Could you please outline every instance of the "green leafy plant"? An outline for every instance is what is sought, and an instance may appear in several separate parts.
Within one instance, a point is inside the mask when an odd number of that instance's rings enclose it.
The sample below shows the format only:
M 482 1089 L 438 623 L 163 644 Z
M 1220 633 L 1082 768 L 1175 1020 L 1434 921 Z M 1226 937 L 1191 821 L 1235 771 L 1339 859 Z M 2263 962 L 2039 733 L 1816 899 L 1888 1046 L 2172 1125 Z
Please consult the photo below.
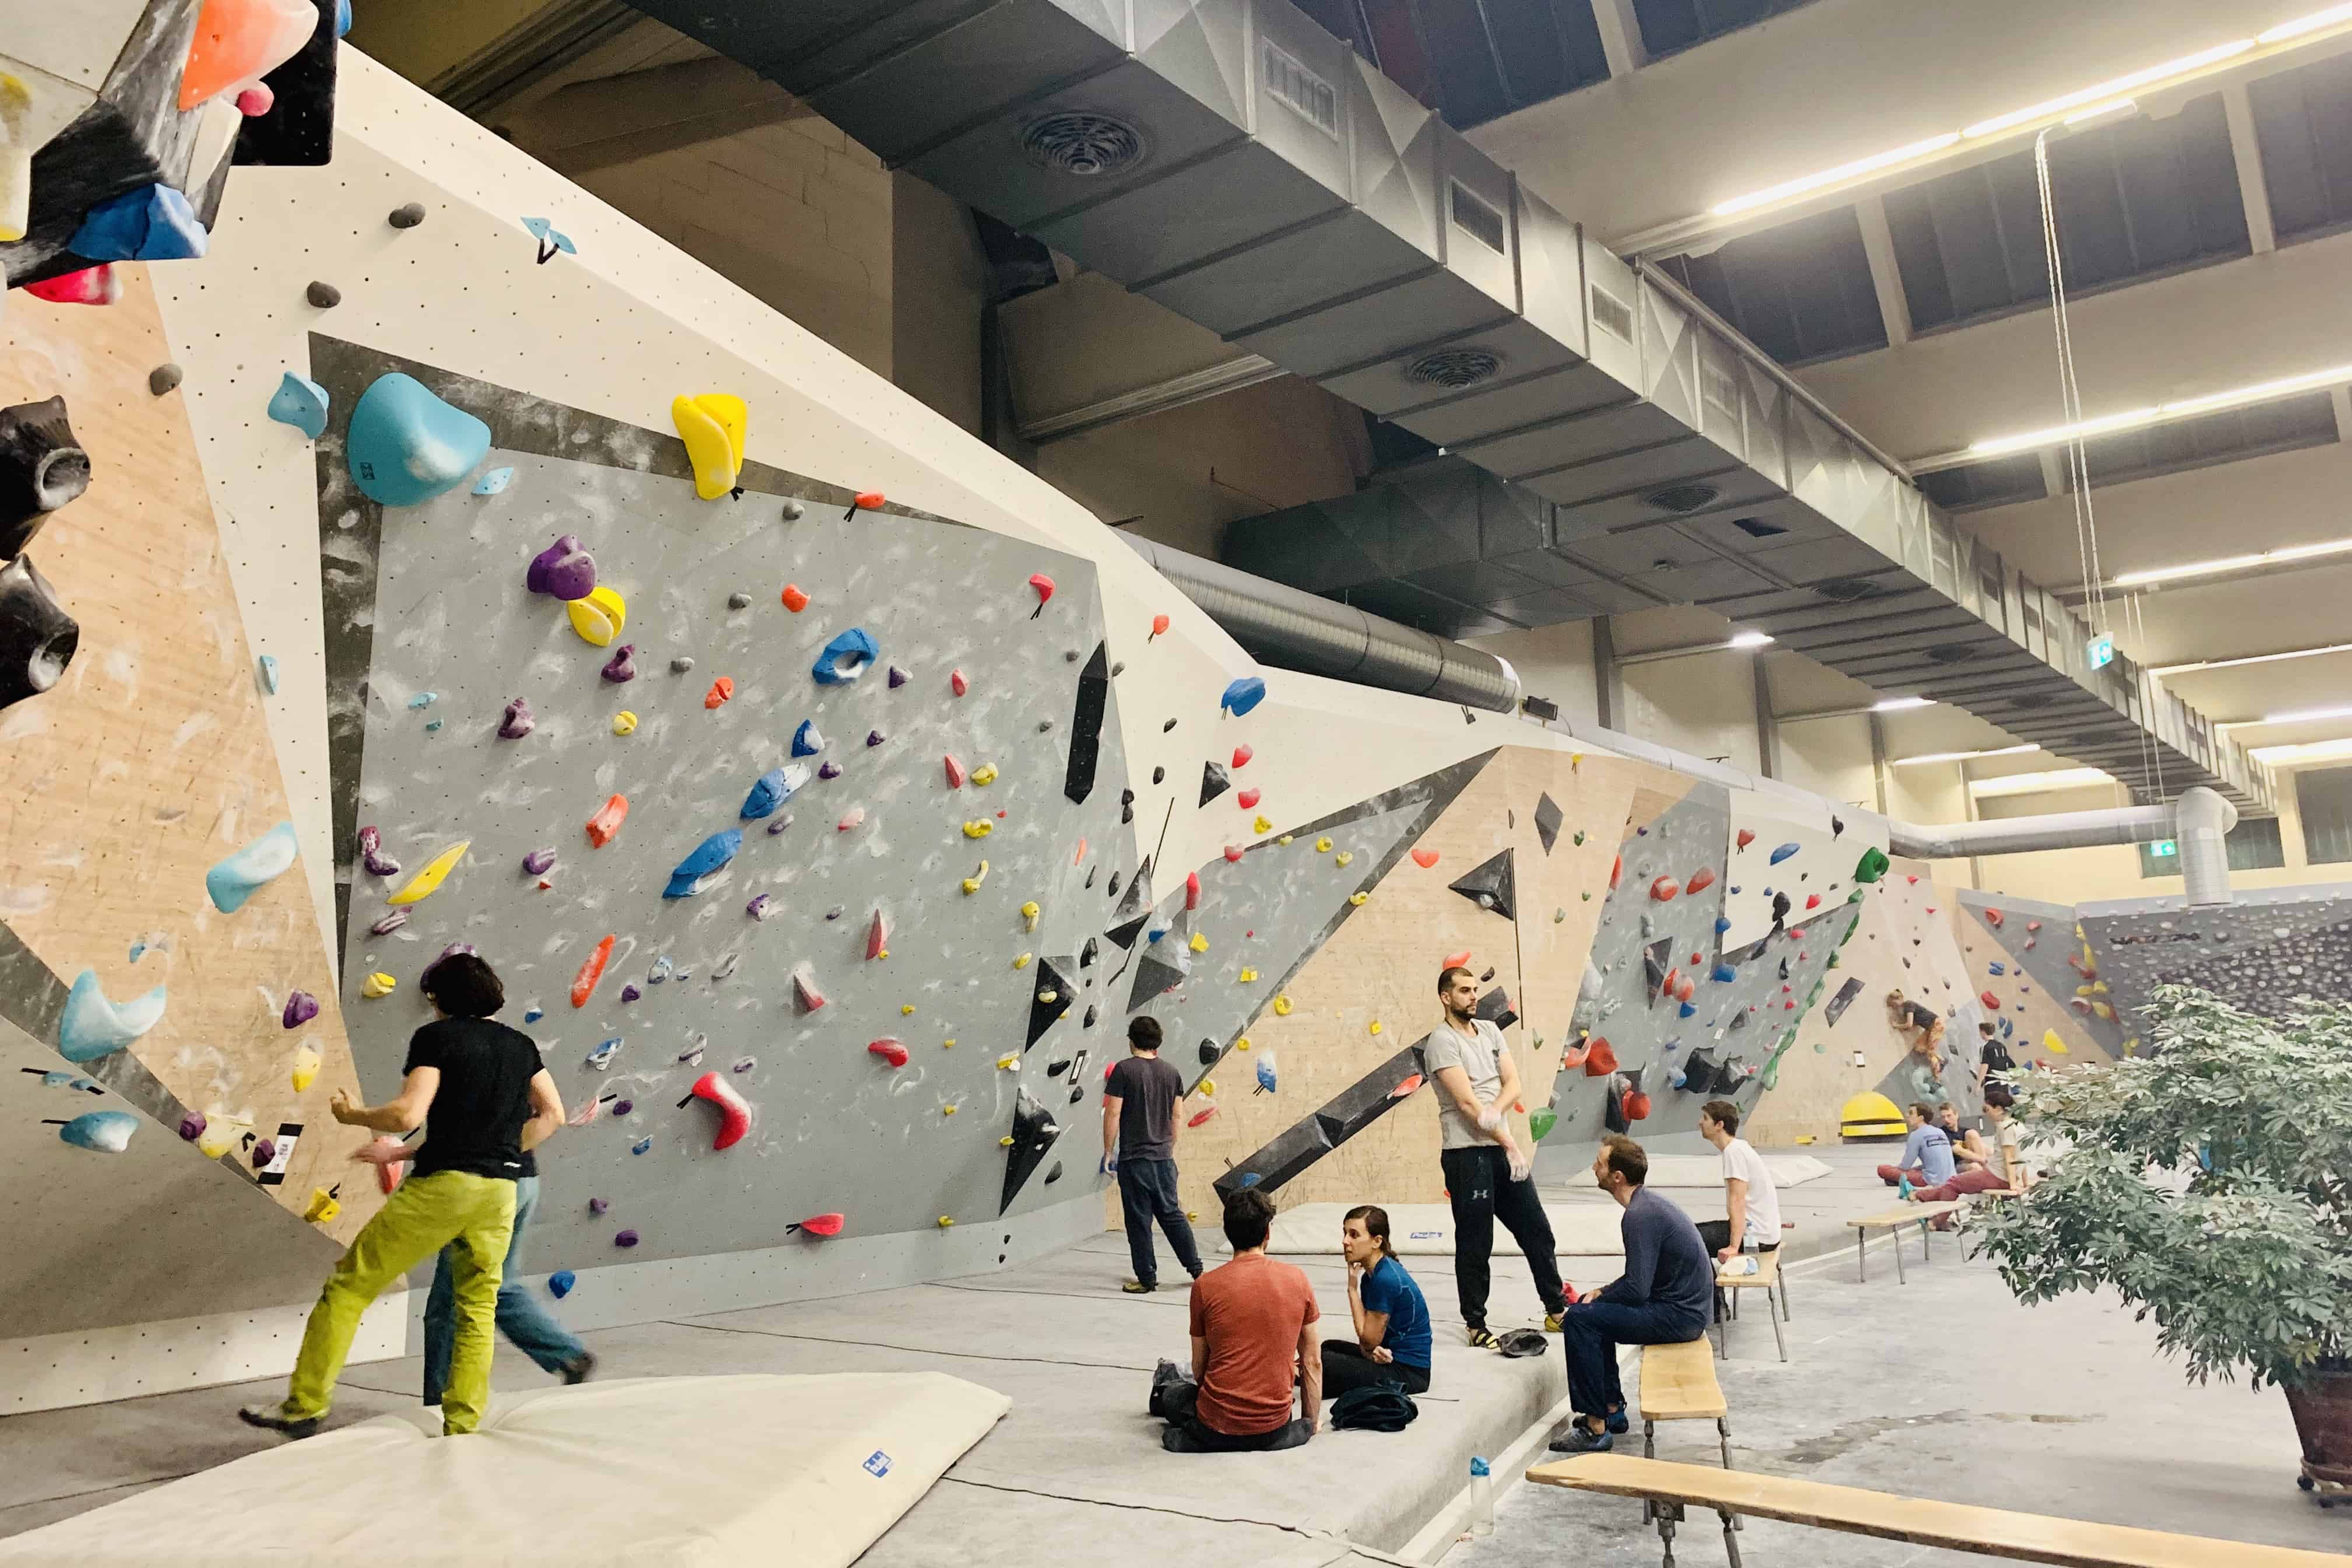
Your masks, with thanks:
M 2200 988 L 2162 986 L 2149 1005 L 2151 1051 L 2094 1072 L 2021 1074 L 2016 1114 L 2028 1131 L 2027 1162 L 2047 1174 L 2026 1199 L 1983 1211 L 1972 1226 L 1978 1254 L 1993 1257 L 2010 1288 L 2029 1305 L 2076 1290 L 2112 1288 L 2158 1326 L 2161 1348 L 2182 1356 L 2193 1382 L 2247 1371 L 2254 1383 L 2296 1384 L 2314 1372 L 2345 1370 L 2352 1354 L 2352 1005 L 2300 999 L 2277 1020 L 2244 1013 Z

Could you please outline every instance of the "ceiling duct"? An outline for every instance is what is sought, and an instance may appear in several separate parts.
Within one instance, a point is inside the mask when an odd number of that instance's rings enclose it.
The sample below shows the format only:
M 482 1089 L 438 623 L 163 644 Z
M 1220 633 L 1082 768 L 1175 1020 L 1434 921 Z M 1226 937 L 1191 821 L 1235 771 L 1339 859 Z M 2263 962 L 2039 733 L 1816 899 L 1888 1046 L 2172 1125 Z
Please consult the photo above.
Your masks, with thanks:
M 2270 809 L 2269 774 L 2125 659 L 2088 668 L 2088 630 L 2057 600 L 1950 526 L 1898 468 L 1672 280 L 1615 257 L 1286 0 L 639 0 L 642 9 L 780 83 L 877 154 L 1269 361 L 1465 459 L 1339 500 L 1234 525 L 1225 550 L 1230 564 L 1437 632 L 1535 626 L 1656 604 L 1701 604 L 1880 689 L 1948 701 L 2154 795 L 2206 783 L 2253 809 Z M 1466 380 L 1414 374 L 1440 353 L 1491 355 L 1496 373 Z M 1655 499 L 1699 484 L 1717 493 L 1685 513 Z M 1874 591 L 1855 604 L 1823 595 L 1823 585 L 1861 582 Z M 1978 644 L 1980 656 L 1948 667 L 1928 649 Z M 2057 699 L 2029 715 L 2010 700 L 2038 693 Z

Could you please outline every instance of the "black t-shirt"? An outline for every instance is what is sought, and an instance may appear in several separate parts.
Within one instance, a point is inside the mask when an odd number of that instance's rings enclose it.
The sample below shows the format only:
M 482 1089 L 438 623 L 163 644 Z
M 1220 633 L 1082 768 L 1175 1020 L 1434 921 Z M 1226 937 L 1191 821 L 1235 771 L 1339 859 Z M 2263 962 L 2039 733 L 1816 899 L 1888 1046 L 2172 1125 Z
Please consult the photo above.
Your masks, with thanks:
M 1131 1056 L 1115 1065 L 1106 1085 L 1106 1095 L 1121 1100 L 1118 1158 L 1125 1160 L 1167 1160 L 1172 1158 L 1174 1143 L 1173 1112 L 1183 1092 L 1179 1070 L 1161 1058 Z
M 409 1174 L 415 1179 L 454 1169 L 492 1178 L 514 1179 L 536 1174 L 535 1160 L 520 1147 L 520 1131 L 531 1115 L 528 1087 L 543 1065 L 536 1042 L 519 1031 L 488 1018 L 453 1017 L 429 1023 L 414 1033 L 403 1074 L 423 1068 L 438 1068 L 441 1080 L 427 1115 L 426 1137 Z
M 1928 1008 L 1917 1003 L 1907 1001 L 1902 1004 L 1898 1011 L 1899 1021 L 1905 1026 L 1932 1031 L 1937 1022 L 1936 1015 Z
M 1997 1037 L 1987 1037 L 1982 1041 L 1981 1058 L 1990 1075 L 2010 1071 L 2013 1068 L 2014 1064 L 2003 1043 Z

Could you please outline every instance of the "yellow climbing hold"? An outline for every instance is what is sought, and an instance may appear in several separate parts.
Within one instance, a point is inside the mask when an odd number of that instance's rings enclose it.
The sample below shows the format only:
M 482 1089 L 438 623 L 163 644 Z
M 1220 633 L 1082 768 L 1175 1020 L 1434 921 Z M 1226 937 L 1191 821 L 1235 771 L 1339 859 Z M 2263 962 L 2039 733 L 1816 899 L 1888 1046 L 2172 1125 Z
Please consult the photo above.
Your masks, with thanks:
M 2090 994 L 2105 994 L 2109 993 L 2109 988 L 2104 980 L 2094 980 L 2090 987 Z
M 1216 1091 L 1213 1080 L 1204 1077 L 1196 1087 L 1194 1093 L 1203 1098 L 1213 1099 Z
M 1252 1047 L 1252 1043 L 1246 1036 L 1236 1038 L 1235 1049 L 1242 1051 L 1249 1051 Z
M 1013 960 L 1012 965 L 1016 970 L 1024 969 L 1031 962 L 1034 955 L 1028 952 L 1024 952 Z
M 1190 941 L 1189 947 L 1193 952 L 1204 952 L 1209 950 L 1210 943 L 1204 933 L 1195 932 Z
M 293 1089 L 298 1093 L 306 1091 L 315 1080 L 321 1068 L 322 1060 L 320 1054 L 315 1047 L 305 1045 L 297 1053 L 290 1074 Z
M 901 1011 L 902 1016 L 913 1015 L 916 1011 L 915 1005 L 911 1004 L 902 1004 Z
M 1254 831 L 1261 835 L 1270 832 L 1273 826 L 1269 819 L 1261 815 L 1255 819 L 1254 826 Z
M 964 822 L 962 831 L 965 837 L 971 839 L 984 838 L 992 833 L 992 823 L 985 819 L 976 819 Z
M 1329 852 L 1333 847 L 1333 842 L 1328 836 L 1318 838 L 1315 847 L 1318 853 Z
M 1000 1138 L 1000 1147 L 1009 1148 L 1013 1146 L 1014 1141 L 1012 1136 L 1008 1135 Z
M 1033 900 L 1023 903 L 1020 911 L 1025 921 L 1025 929 L 1032 931 L 1035 931 L 1041 913 L 1040 906 Z
M 398 981 L 391 974 L 377 971 L 368 976 L 362 987 L 363 994 L 371 998 L 379 998 L 390 994 L 397 988 Z
M 1294 835 L 1284 835 L 1276 842 L 1281 846 L 1287 846 L 1293 842 Z
M 598 647 L 609 646 L 626 626 L 626 602 L 617 591 L 608 586 L 599 585 L 583 599 L 567 602 L 566 609 L 572 627 L 582 638 Z
M 952 1227 L 955 1222 L 950 1216 L 941 1215 L 937 1220 L 938 1226 L 942 1229 Z M 952 1114 L 953 1107 L 948 1108 L 949 1113 Z
M 1369 894 L 1361 889 L 1350 894 L 1349 903 L 1354 906 L 1360 906 L 1368 900 Z
M 949 1037 L 942 1040 L 942 1048 L 952 1048 L 957 1043 L 955 1037 Z
M 207 1159 L 218 1159 L 231 1151 L 236 1144 L 244 1131 L 249 1129 L 250 1123 L 237 1122 L 221 1119 L 208 1120 L 205 1131 L 197 1139 L 198 1151 Z
M 988 873 L 989 862 L 983 859 L 973 876 L 963 879 L 961 884 L 962 891 L 968 896 L 977 892 L 984 881 Z
M 1369 1033 L 1373 1036 L 1378 1036 L 1382 1033 L 1383 1026 L 1380 1020 L 1375 1019 L 1369 1024 Z
M 1352 862 L 1352 852 L 1343 851 L 1335 856 L 1335 864 L 1343 868 Z
M 697 495 L 703 500 L 718 500 L 730 494 L 735 486 L 743 460 L 749 410 L 741 399 L 724 395 L 675 397 L 671 415 L 695 472 Z
M 632 711 L 625 710 L 616 714 L 612 721 L 612 732 L 617 736 L 625 736 L 635 732 L 638 726 L 638 716 Z
M 423 867 L 405 885 L 390 896 L 387 901 L 395 906 L 414 905 L 427 898 L 440 887 L 448 874 L 458 863 L 469 847 L 470 841 L 466 840 L 446 849 Z
M 1286 994 L 1278 994 L 1274 999 L 1272 1006 L 1275 1014 L 1278 1016 L 1287 1016 L 1291 1013 L 1293 1005 Z
M 340 1215 L 341 1204 L 328 1188 L 313 1187 L 303 1215 L 307 1222 L 324 1224 L 331 1223 Z
M 1038 1004 L 1045 1005 L 1051 1005 L 1059 999 L 1059 993 L 1050 987 L 1039 991 L 1036 997 Z
M 1018 1068 L 1021 1060 L 1016 1053 L 1000 1058 L 996 1064 L 1000 1070 L 1013 1070 Z
M 1255 982 L 1258 977 L 1257 972 L 1253 968 L 1244 967 L 1241 969 L 1237 977 L 1239 984 L 1250 984 Z
M 972 771 L 970 776 L 971 782 L 977 785 L 986 785 L 993 783 L 998 776 L 998 771 L 992 763 L 984 763 Z
M 2071 1054 L 2070 1049 L 2054 1029 L 2046 1029 L 2041 1043 L 2044 1048 L 2057 1054 Z
M 951 1103 L 942 1107 L 943 1115 L 951 1116 L 957 1113 L 958 1107 Z

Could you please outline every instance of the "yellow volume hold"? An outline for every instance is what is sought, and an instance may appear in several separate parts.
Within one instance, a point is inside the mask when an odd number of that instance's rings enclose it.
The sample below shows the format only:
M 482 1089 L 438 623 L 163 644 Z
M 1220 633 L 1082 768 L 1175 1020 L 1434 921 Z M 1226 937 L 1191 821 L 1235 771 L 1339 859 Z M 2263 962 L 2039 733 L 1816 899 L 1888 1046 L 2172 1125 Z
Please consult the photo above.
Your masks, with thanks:
M 725 395 L 711 394 L 690 397 L 681 395 L 673 399 L 672 416 L 695 473 L 697 495 L 709 501 L 727 497 L 734 489 L 743 463 L 749 409 L 741 399 Z
M 470 847 L 470 840 L 463 840 L 440 853 L 417 871 L 410 880 L 386 900 L 394 906 L 407 906 L 418 903 L 436 891 Z

